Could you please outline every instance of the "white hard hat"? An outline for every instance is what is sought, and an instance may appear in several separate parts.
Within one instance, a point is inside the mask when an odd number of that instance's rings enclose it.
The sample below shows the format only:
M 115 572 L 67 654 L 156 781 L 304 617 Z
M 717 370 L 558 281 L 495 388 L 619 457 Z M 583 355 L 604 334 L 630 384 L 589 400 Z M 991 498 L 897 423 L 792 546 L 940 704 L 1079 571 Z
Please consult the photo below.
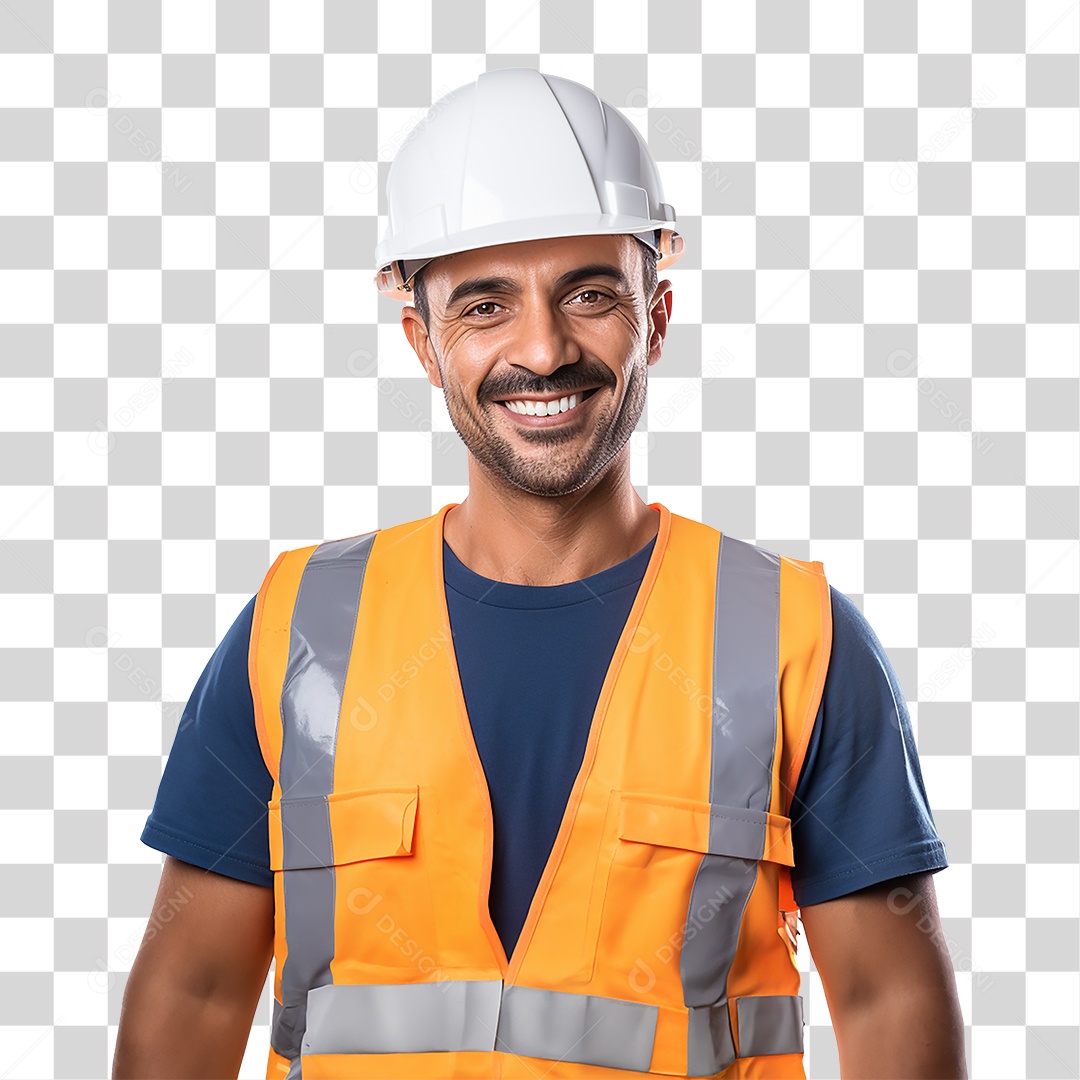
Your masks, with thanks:
M 389 169 L 387 183 L 388 228 L 375 250 L 376 286 L 387 296 L 408 301 L 412 277 L 437 256 L 505 243 L 551 237 L 593 234 L 633 234 L 658 253 L 658 270 L 670 265 L 683 254 L 684 240 L 674 228 L 675 211 L 664 199 L 657 165 L 644 139 L 624 115 L 577 81 L 521 67 L 492 70 L 441 97 L 405 139 Z

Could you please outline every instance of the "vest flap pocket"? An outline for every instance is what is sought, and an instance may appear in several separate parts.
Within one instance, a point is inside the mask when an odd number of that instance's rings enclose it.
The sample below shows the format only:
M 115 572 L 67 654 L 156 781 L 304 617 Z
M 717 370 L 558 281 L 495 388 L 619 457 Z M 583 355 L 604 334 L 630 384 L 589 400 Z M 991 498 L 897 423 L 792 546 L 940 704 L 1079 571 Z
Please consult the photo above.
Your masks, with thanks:
M 411 786 L 334 792 L 329 795 L 283 799 L 268 803 L 271 870 L 282 870 L 339 865 L 369 859 L 412 854 L 419 787 Z
M 775 862 L 790 866 L 794 865 L 789 818 L 747 808 L 731 807 L 702 801 L 631 792 L 621 792 L 618 836 L 624 840 L 692 850 L 703 853 Z

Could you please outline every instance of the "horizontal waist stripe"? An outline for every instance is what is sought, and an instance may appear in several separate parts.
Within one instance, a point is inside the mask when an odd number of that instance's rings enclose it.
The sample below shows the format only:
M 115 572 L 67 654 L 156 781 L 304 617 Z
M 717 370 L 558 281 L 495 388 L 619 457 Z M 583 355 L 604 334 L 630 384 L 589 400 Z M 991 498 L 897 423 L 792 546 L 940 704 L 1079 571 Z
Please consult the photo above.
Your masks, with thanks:
M 307 1027 L 302 1044 L 303 1054 L 423 1052 L 452 1050 L 493 1051 L 503 985 L 501 980 L 461 980 L 436 983 L 323 985 L 307 992 Z
M 597 996 L 566 993 L 516 985 L 504 988 L 496 1049 L 519 1055 L 648 1072 L 652 1055 L 658 1011 L 658 1006 Z
M 498 1051 L 515 1055 L 648 1072 L 651 1062 L 658 1017 L 657 1005 L 503 983 L 498 980 L 450 980 L 415 984 L 324 985 L 310 989 L 307 999 L 307 1028 L 302 1041 L 302 1054 L 454 1052 L 458 1051 Z M 741 1057 L 803 1051 L 802 1003 L 800 996 L 771 995 L 737 999 Z M 727 1006 L 722 1003 L 710 1007 L 715 1015 L 711 1023 L 727 1030 Z M 730 1049 L 720 1057 L 730 1060 L 734 1055 Z
M 798 995 L 761 995 L 740 998 L 736 1000 L 740 1057 L 774 1054 L 803 1053 L 803 1023 L 802 998 Z

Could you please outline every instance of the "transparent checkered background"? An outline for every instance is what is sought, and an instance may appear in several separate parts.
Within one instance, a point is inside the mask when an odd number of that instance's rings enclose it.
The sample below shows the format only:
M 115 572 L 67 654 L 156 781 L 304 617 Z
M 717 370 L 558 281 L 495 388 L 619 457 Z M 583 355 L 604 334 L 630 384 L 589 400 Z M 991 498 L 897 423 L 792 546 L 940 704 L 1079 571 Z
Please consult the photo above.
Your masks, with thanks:
M 674 320 L 634 443 L 633 477 L 643 497 L 788 555 L 822 560 L 831 582 L 861 605 L 902 676 L 932 807 L 952 865 L 934 877 L 965 1017 L 972 1077 L 1078 1076 L 1078 472 L 1080 17 L 1068 0 L 704 3 L 700 0 L 461 0 L 435 4 L 173 0 L 0 0 L 0 542 L 2 737 L 0 784 L 2 1077 L 107 1076 L 125 979 L 150 912 L 163 857 L 138 840 L 185 700 L 212 651 L 281 550 L 421 517 L 467 494 L 466 453 L 398 326 L 400 306 L 375 294 L 373 250 L 386 222 L 381 191 L 393 152 L 434 99 L 492 66 L 529 65 L 590 84 L 648 135 L 688 250 L 673 270 Z M 809 1077 L 837 1077 L 837 1052 L 823 991 L 803 945 Z M 263 1076 L 271 1002 L 265 990 L 241 1075 Z M 491 115 L 491 138 L 515 117 Z

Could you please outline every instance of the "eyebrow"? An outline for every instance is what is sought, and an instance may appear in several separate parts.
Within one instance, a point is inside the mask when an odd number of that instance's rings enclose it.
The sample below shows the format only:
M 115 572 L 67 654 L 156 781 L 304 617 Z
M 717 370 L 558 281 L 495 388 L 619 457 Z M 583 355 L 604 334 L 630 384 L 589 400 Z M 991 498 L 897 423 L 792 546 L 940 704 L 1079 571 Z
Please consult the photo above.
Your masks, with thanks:
M 489 292 L 498 292 L 520 294 L 522 288 L 513 278 L 491 276 L 487 277 L 468 279 L 460 283 L 452 292 L 446 303 L 445 309 L 447 313 L 461 301 L 474 295 Z M 602 263 L 595 263 L 579 267 L 564 274 L 554 283 L 555 290 L 559 290 L 586 278 L 606 277 L 612 279 L 618 288 L 624 291 L 630 291 L 630 286 L 625 274 L 618 266 Z

